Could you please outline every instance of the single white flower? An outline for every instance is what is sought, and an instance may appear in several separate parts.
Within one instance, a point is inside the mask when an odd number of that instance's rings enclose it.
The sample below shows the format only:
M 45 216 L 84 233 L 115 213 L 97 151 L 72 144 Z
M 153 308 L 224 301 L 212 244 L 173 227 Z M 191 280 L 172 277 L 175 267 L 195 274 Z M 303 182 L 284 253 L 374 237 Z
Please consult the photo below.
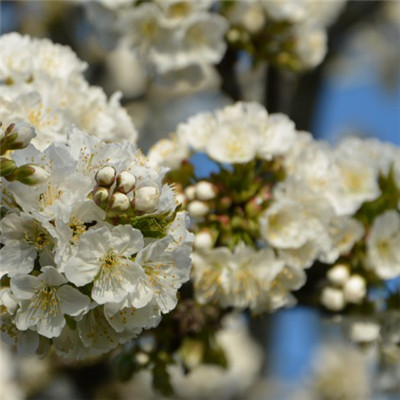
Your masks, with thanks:
M 86 311 L 90 302 L 89 298 L 67 284 L 67 280 L 52 266 L 42 267 L 42 274 L 36 277 L 29 275 L 17 275 L 12 278 L 10 283 L 12 292 L 21 302 L 21 307 L 17 312 L 15 320 L 16 327 L 20 330 L 24 331 L 30 328 L 35 328 L 38 333 L 48 338 L 59 336 L 66 322 L 64 315 L 76 316 Z
M 257 155 L 264 159 L 269 160 L 276 156 L 281 156 L 288 152 L 293 145 L 296 137 L 296 132 L 294 123 L 286 115 L 277 113 L 278 114 L 270 114 L 264 126 L 260 130 L 260 134 L 257 149 Z
M 143 238 L 141 232 L 127 225 L 122 225 L 110 228 L 104 226 L 97 229 L 93 229 L 88 231 L 82 235 L 76 247 L 76 251 L 72 257 L 67 261 L 64 268 L 67 279 L 79 287 L 93 282 L 93 287 L 91 293 L 92 297 L 97 303 L 102 304 L 109 302 L 119 302 L 130 292 L 135 290 L 137 281 L 143 273 L 136 263 L 132 259 L 143 246 Z
M 148 245 L 140 251 L 137 256 L 136 261 L 141 267 L 146 275 L 146 286 L 151 289 L 155 301 L 163 314 L 172 310 L 177 305 L 177 291 L 183 283 L 189 279 L 190 269 L 191 262 L 189 252 L 176 246 L 176 242 L 173 236 L 169 235 L 164 238 Z M 191 239 L 187 242 L 190 247 Z M 180 244 L 185 246 L 185 242 Z
M 213 159 L 221 163 L 245 163 L 254 159 L 256 154 L 258 143 L 257 129 L 246 121 L 240 120 L 232 120 L 232 121 L 221 123 L 208 141 L 206 150 L 208 155 Z
M 1 235 L 0 242 L 5 245 L 0 251 L 0 275 L 2 276 L 6 274 L 11 277 L 17 274 L 28 273 L 33 270 L 35 259 L 39 256 L 42 263 L 47 261 L 48 262 L 52 260 L 52 252 L 57 241 L 57 236 L 52 226 L 44 221 L 39 221 L 30 215 L 23 213 L 19 215 L 15 213 L 10 213 L 0 220 Z
M 367 239 L 367 261 L 369 268 L 373 270 L 381 279 L 390 279 L 400 275 L 400 213 L 395 210 L 388 210 L 374 220 L 370 233 Z

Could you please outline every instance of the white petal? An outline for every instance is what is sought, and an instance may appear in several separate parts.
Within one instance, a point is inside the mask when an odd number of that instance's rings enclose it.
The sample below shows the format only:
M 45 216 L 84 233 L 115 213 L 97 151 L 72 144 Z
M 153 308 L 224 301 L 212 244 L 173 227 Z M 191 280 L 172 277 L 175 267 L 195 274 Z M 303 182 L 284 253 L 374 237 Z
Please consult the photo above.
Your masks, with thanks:
M 39 343 L 39 335 L 35 332 L 31 330 L 25 330 L 27 331 L 19 332 L 18 336 L 17 347 L 17 352 L 19 356 L 25 356 L 34 354 L 37 349 L 38 349 Z
M 18 299 L 28 299 L 32 298 L 35 292 L 37 286 L 40 285 L 41 280 L 39 277 L 35 277 L 30 275 L 24 275 L 20 274 L 22 275 L 17 275 L 12 278 L 10 282 L 10 286 L 13 293 Z
M 29 300 L 26 300 L 21 303 L 21 307 L 17 313 L 15 319 L 15 324 L 18 330 L 24 331 L 31 327 L 35 326 L 39 319 L 39 314 L 37 310 L 31 308 Z
M 42 274 L 40 277 L 42 279 L 48 284 L 51 286 L 60 286 L 66 283 L 67 283 L 67 281 L 64 276 L 59 273 L 55 267 L 50 266 L 46 266 L 41 268 Z
M 72 257 L 65 265 L 65 274 L 67 279 L 78 286 L 83 286 L 89 283 L 93 280 L 97 273 L 99 269 L 99 265 L 95 263 L 88 263 L 80 258 L 76 257 Z M 95 258 L 92 262 L 96 262 Z
M 37 332 L 42 335 L 48 338 L 58 337 L 60 335 L 63 328 L 66 322 L 62 314 L 61 313 L 54 317 L 50 317 L 48 314 L 46 318 L 40 318 L 37 324 Z
M 34 261 L 36 257 L 37 253 L 33 247 L 23 242 L 19 241 L 11 241 L 3 247 L 0 251 L 0 276 L 7 274 L 11 277 L 17 274 L 28 273 L 32 271 L 34 267 Z
M 57 290 L 57 294 L 61 302 L 61 313 L 76 316 L 88 309 L 89 304 L 90 300 L 88 296 L 84 295 L 76 289 L 75 289 L 68 285 L 64 285 Z

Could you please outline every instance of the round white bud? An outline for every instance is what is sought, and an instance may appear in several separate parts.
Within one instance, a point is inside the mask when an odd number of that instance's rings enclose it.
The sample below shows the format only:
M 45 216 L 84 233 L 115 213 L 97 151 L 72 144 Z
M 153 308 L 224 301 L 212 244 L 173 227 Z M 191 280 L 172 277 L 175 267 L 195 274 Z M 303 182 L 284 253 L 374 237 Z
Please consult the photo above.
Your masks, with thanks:
M 361 343 L 365 343 L 372 342 L 378 339 L 380 334 L 380 325 L 374 322 L 361 321 L 357 321 L 352 324 L 350 330 L 350 339 L 354 342 Z
M 36 134 L 35 130 L 33 126 L 27 123 L 23 122 L 19 122 L 14 125 L 14 127 L 11 132 L 11 135 L 16 133 L 18 135 L 17 136 L 13 143 L 14 145 L 13 149 L 14 148 L 24 148 L 28 146 L 31 141 L 36 135 Z
M 109 195 L 109 191 L 107 188 L 103 187 L 95 187 L 93 191 L 93 199 L 97 205 L 101 206 L 105 204 L 107 202 Z
M 366 294 L 366 283 L 364 278 L 358 275 L 352 275 L 349 279 L 345 284 L 343 289 L 344 291 L 345 300 L 350 303 L 354 303 L 356 304 L 361 302 L 364 298 Z
M 35 164 L 26 164 L 16 169 L 16 179 L 22 183 L 29 185 L 38 185 L 43 183 L 47 181 L 50 175 L 45 169 Z
M 116 174 L 115 168 L 111 166 L 105 166 L 98 170 L 95 176 L 95 179 L 98 185 L 101 186 L 109 187 L 114 183 Z
M 135 360 L 138 364 L 143 366 L 144 365 L 148 363 L 150 359 L 149 355 L 143 352 L 137 352 L 135 356 Z
M 195 218 L 199 218 L 204 216 L 208 213 L 209 209 L 209 207 L 204 202 L 195 200 L 195 201 L 190 202 L 188 205 L 188 211 L 191 216 Z
M 130 201 L 128 197 L 124 194 L 119 192 L 116 192 L 111 196 L 110 201 L 110 209 L 112 210 L 119 211 L 123 211 L 127 210 L 130 206 Z
M 189 186 L 185 189 L 184 193 L 186 197 L 189 201 L 194 200 L 194 199 L 196 195 L 196 187 L 192 185 L 193 186 Z
M 213 243 L 213 241 L 212 237 L 210 233 L 206 231 L 201 231 L 203 232 L 200 232 L 195 235 L 194 244 L 195 248 L 199 250 L 206 250 L 211 248 Z
M 210 182 L 204 181 L 202 181 L 196 184 L 196 197 L 200 200 L 206 201 L 215 198 L 216 194 L 216 192 L 214 187 Z
M 323 305 L 328 309 L 332 311 L 339 311 L 343 309 L 345 305 L 345 301 L 343 291 L 339 289 L 330 287 L 325 287 L 322 291 L 320 300 L 322 305 Z
M 182 193 L 178 193 L 175 197 L 177 203 L 180 204 L 184 204 L 186 202 L 186 198 L 184 194 Z
M 154 212 L 157 207 L 159 201 L 160 193 L 158 188 L 153 186 L 141 187 L 143 188 L 136 189 L 135 194 L 135 209 L 146 212 Z
M 350 277 L 350 273 L 348 268 L 346 265 L 342 264 L 337 264 L 327 272 L 327 276 L 330 282 L 334 284 L 342 286 L 347 282 Z
M 136 180 L 135 176 L 133 175 L 127 171 L 123 171 L 117 175 L 117 189 L 118 191 L 126 194 L 133 190 L 135 188 Z

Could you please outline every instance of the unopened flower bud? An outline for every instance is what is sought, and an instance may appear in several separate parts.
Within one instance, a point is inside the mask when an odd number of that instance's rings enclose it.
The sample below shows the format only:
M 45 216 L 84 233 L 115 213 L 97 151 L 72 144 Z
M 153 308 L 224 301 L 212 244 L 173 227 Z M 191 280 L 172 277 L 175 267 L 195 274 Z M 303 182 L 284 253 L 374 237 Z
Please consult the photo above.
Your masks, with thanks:
M 119 192 L 116 192 L 111 196 L 109 205 L 111 210 L 116 211 L 123 211 L 127 210 L 130 206 L 130 201 L 128 197 L 124 194 Z
M 208 213 L 209 209 L 209 207 L 204 202 L 195 200 L 195 201 L 190 202 L 188 205 L 188 211 L 191 216 L 195 218 L 199 218 L 204 216 Z
M 31 141 L 36 135 L 35 130 L 33 126 L 25 122 L 17 122 L 19 123 L 9 125 L 1 139 L 1 154 L 3 154 L 9 150 L 13 150 L 20 149 L 27 147 Z
M 44 182 L 49 178 L 50 174 L 45 170 L 41 167 L 35 164 L 26 164 L 16 169 L 15 173 L 16 179 L 22 183 L 29 185 L 35 185 L 40 184 Z
M 374 322 L 361 321 L 357 321 L 351 325 L 350 332 L 350 339 L 354 342 L 361 343 L 365 343 L 372 342 L 379 339 L 380 333 L 380 326 L 378 323 Z
M 5 177 L 14 175 L 13 174 L 13 173 L 17 168 L 16 164 L 14 161 L 4 157 L 1 157 L 0 160 L 0 176 Z
M 182 193 L 178 193 L 175 198 L 176 198 L 176 202 L 179 204 L 184 204 L 186 202 L 186 198 L 184 194 Z
M 332 311 L 339 311 L 343 309 L 345 305 L 345 301 L 343 292 L 342 290 L 330 287 L 325 287 L 322 292 L 320 300 L 322 305 L 323 305 L 328 309 Z
M 199 250 L 206 250 L 211 248 L 213 243 L 213 240 L 211 234 L 207 231 L 201 231 L 195 235 L 194 244 L 195 248 Z
M 21 149 L 27 147 L 30 143 L 32 139 L 37 135 L 33 126 L 25 122 L 19 122 L 17 123 L 16 123 L 11 133 L 11 135 L 16 134 L 17 136 L 15 140 L 13 142 L 13 149 Z
M 343 264 L 337 264 L 327 272 L 327 276 L 329 280 L 330 281 L 334 284 L 342 286 L 347 282 L 350 277 L 350 275 L 349 270 L 347 266 Z
M 98 186 L 100 187 L 95 187 L 93 190 L 93 199 L 98 206 L 102 207 L 106 205 L 108 200 L 109 195 L 109 191 L 107 188 Z
M 345 284 L 343 289 L 344 291 L 344 296 L 346 301 L 357 304 L 361 302 L 364 298 L 366 294 L 366 283 L 364 278 L 359 275 L 352 275 L 349 279 Z
M 189 201 L 194 200 L 194 199 L 196 195 L 196 187 L 192 185 L 193 186 L 189 186 L 185 189 L 184 193 L 186 197 Z
M 96 183 L 100 186 L 109 187 L 114 183 L 116 174 L 115 168 L 111 166 L 105 166 L 98 170 L 95 176 Z
M 130 173 L 127 171 L 121 171 L 123 172 L 119 173 L 116 179 L 117 183 L 117 189 L 119 192 L 127 194 L 135 188 L 136 180 L 135 176 Z
M 150 359 L 149 355 L 143 352 L 137 352 L 135 356 L 135 360 L 137 364 L 142 366 L 146 364 L 147 364 Z
M 135 208 L 140 211 L 149 212 L 154 212 L 157 207 L 159 201 L 160 193 L 158 188 L 153 186 L 141 187 L 143 188 L 136 189 L 135 194 Z
M 209 200 L 214 199 L 216 195 L 216 191 L 213 185 L 209 182 L 205 181 L 198 182 L 195 188 L 196 190 L 196 197 L 200 200 L 206 201 Z

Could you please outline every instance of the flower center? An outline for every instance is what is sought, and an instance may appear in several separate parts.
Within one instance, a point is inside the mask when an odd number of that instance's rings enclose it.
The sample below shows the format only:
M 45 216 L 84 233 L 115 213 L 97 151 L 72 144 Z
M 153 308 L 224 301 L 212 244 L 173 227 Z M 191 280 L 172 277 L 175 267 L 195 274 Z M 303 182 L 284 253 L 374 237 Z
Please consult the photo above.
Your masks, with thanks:
M 49 233 L 42 226 L 39 222 L 33 220 L 30 232 L 25 230 L 24 235 L 24 240 L 28 243 L 32 245 L 38 253 L 39 253 L 47 249 L 52 249 L 54 244 L 52 239 Z
M 72 236 L 71 241 L 72 244 L 76 244 L 80 238 L 82 234 L 86 231 L 86 228 L 83 222 L 75 216 L 71 216 L 69 223 L 69 226 L 72 232 Z
M 48 315 L 54 318 L 60 314 L 59 301 L 56 288 L 51 287 L 46 284 L 44 284 L 36 293 L 31 300 L 31 308 L 43 315 L 44 314 Z

